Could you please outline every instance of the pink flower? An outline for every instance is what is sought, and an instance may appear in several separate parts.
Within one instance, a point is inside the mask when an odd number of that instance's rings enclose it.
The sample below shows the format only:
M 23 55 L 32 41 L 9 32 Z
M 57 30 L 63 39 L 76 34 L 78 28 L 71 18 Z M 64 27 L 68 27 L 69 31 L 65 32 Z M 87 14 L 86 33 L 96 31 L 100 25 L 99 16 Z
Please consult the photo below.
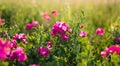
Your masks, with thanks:
M 52 42 L 47 42 L 47 48 L 53 47 L 52 46 Z
M 84 31 L 80 31 L 79 34 L 79 36 L 84 37 L 86 37 L 86 33 Z
M 62 34 L 61 37 L 63 40 L 66 40 L 70 37 L 66 34 Z
M 26 24 L 26 28 L 27 30 L 31 30 L 34 26 L 33 24 Z
M 3 61 L 7 59 L 7 57 L 10 53 L 11 49 L 10 50 L 11 45 L 10 47 L 10 41 L 6 41 L 0 40 L 0 60 L 4 60 Z
M 42 13 L 42 17 L 48 21 L 52 18 L 46 13 Z
M 25 34 L 23 33 L 19 33 L 21 34 L 17 34 L 12 37 L 11 44 L 11 48 L 16 48 L 17 46 L 17 40 L 19 39 L 20 40 L 25 44 L 29 43 L 27 42 L 27 38 Z
M 51 13 L 55 16 L 59 15 L 58 14 L 58 11 L 57 10 L 53 10 Z
M 1 17 L 0 19 L 0 24 L 1 26 L 3 21 Z
M 44 48 L 40 46 L 38 49 L 38 52 L 44 57 L 49 55 L 50 54 L 50 50 L 48 48 Z
M 27 60 L 27 56 L 24 52 L 23 48 L 21 47 L 17 47 L 14 51 L 13 49 L 10 55 L 10 60 L 12 60 L 12 61 L 16 59 L 17 59 L 18 62 L 23 62 Z
M 113 45 L 111 46 L 108 48 L 107 48 L 102 52 L 101 53 L 102 58 L 108 57 L 107 56 L 111 53 L 115 53 L 120 55 L 120 46 Z
M 115 38 L 114 42 L 117 44 L 120 44 L 120 37 L 116 38 Z
M 11 48 L 16 48 L 17 46 L 17 41 L 14 39 L 12 39 L 11 42 Z
M 38 64 L 31 64 L 28 66 L 41 66 Z
M 51 31 L 52 35 L 54 35 L 61 34 L 59 35 L 63 34 L 69 30 L 69 26 L 64 22 L 57 22 L 53 25 L 52 29 L 52 33 Z
M 102 51 L 104 52 L 101 52 L 102 59 L 103 58 L 107 57 L 107 56 L 106 52 Z
M 23 53 L 19 54 L 17 59 L 19 63 L 20 62 L 25 62 L 23 61 L 27 60 L 27 55 Z
M 97 28 L 96 31 L 97 34 L 101 36 L 103 36 L 105 32 L 102 28 Z
M 38 25 L 40 23 L 37 21 L 33 21 L 32 24 L 34 26 Z

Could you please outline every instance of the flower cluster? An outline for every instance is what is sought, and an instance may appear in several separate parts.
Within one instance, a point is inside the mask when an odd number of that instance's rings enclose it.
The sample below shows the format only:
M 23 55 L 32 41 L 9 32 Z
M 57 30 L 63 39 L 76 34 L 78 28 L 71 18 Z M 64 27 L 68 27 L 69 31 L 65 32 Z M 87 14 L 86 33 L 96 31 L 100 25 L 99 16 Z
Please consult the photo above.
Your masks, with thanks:
M 69 24 L 68 26 L 65 22 L 57 22 L 53 25 L 51 35 L 52 36 L 54 37 L 56 35 L 60 35 L 63 40 L 66 40 L 70 37 L 65 33 L 67 32 L 71 33 L 73 31 L 69 28 Z
M 35 26 L 39 24 L 38 21 L 33 21 L 32 23 L 26 24 L 26 29 L 29 30 L 30 30 Z
M 2 61 L 6 60 L 10 53 L 11 49 L 10 43 L 11 45 L 10 41 L 6 41 L 0 40 L 0 60 L 4 60 Z
M 107 56 L 111 53 L 116 53 L 120 55 L 120 46 L 113 45 L 111 46 L 108 48 L 107 48 L 103 51 L 101 53 L 102 58 L 108 57 Z
M 27 44 L 28 43 L 26 37 L 26 35 L 22 33 L 18 34 L 17 34 L 13 36 L 11 42 L 11 46 L 12 48 L 16 48 L 17 46 L 17 40 L 21 40 L 24 44 Z
M 101 28 L 97 28 L 96 31 L 97 34 L 101 36 L 103 36 L 105 32 L 105 30 Z
M 18 62 L 25 62 L 23 61 L 27 60 L 27 56 L 24 52 L 23 48 L 21 47 L 17 47 L 14 51 L 13 49 L 10 55 L 10 60 L 12 60 L 12 61 L 16 59 Z
M 52 47 L 52 42 L 47 42 L 47 48 L 45 48 L 41 46 L 38 48 L 38 52 L 44 57 L 50 54 L 50 47 Z

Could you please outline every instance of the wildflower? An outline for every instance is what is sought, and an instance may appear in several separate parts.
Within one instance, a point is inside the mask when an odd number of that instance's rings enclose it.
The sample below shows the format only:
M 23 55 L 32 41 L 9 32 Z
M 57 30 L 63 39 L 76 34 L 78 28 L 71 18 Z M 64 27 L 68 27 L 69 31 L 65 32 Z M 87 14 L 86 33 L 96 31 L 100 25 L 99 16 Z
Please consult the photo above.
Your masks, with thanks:
M 18 62 L 25 62 L 23 61 L 27 60 L 27 56 L 24 52 L 23 48 L 21 47 L 17 47 L 14 51 L 13 49 L 10 55 L 10 60 L 12 60 L 12 61 L 16 59 Z
M 61 37 L 63 40 L 66 40 L 70 37 L 66 34 L 62 34 Z
M 103 58 L 107 57 L 107 56 L 106 52 L 102 51 L 104 52 L 101 52 L 102 59 Z
M 48 21 L 52 18 L 46 13 L 42 13 L 42 17 Z
M 4 41 L 0 39 L 0 60 L 2 60 L 2 61 L 6 60 L 8 55 L 9 55 L 11 50 L 10 47 L 10 41 Z
M 52 34 L 56 35 L 59 34 L 61 34 L 59 35 L 63 34 L 69 30 L 69 26 L 64 22 L 57 22 L 53 25 L 52 30 Z
M 17 46 L 17 40 L 20 40 L 25 44 L 29 43 L 27 41 L 26 35 L 22 33 L 18 34 L 17 34 L 13 36 L 11 42 L 11 46 L 12 48 L 16 48 Z
M 33 24 L 26 24 L 26 28 L 27 30 L 31 30 L 34 26 Z
M 120 46 L 113 45 L 111 46 L 108 48 L 107 48 L 102 52 L 101 53 L 102 58 L 108 57 L 107 56 L 111 53 L 115 53 L 120 55 Z
M 79 36 L 84 37 L 86 37 L 86 33 L 84 31 L 80 31 L 79 34 Z
M 101 36 L 103 36 L 105 32 L 104 29 L 100 28 L 97 28 L 96 31 L 97 34 Z
M 47 43 L 47 48 L 53 47 L 52 46 L 52 42 L 47 42 L 46 45 Z
M 51 13 L 55 16 L 59 15 L 58 14 L 58 11 L 57 10 L 53 10 Z
M 39 24 L 38 21 L 33 21 L 32 24 L 34 26 L 38 25 Z
M 44 57 L 49 55 L 50 54 L 50 50 L 48 48 L 44 48 L 40 46 L 38 49 L 38 52 Z

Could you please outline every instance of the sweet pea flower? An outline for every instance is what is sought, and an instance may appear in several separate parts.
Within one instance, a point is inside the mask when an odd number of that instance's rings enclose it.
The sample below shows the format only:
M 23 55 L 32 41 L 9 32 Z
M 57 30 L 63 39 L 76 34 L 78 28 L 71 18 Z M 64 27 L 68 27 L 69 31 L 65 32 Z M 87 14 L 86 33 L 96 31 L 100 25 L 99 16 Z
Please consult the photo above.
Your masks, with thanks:
M 57 16 L 58 16 L 58 11 L 56 10 L 52 10 L 51 14 L 52 12 L 52 15 Z
M 96 31 L 97 34 L 101 36 L 103 36 L 105 32 L 104 29 L 100 28 L 97 28 Z
M 86 33 L 84 31 L 80 31 L 79 34 L 79 36 L 84 37 L 82 38 L 86 37 Z

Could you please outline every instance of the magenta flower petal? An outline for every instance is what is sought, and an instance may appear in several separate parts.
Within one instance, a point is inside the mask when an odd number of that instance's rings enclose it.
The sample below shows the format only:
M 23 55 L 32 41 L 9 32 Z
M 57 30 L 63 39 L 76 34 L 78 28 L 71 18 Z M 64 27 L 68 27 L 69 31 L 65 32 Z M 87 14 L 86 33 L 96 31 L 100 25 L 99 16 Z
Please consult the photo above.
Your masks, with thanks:
M 97 34 L 101 36 L 103 36 L 105 32 L 104 29 L 100 28 L 97 28 L 96 31 Z
M 84 31 L 80 31 L 79 34 L 79 36 L 84 37 L 82 38 L 86 37 L 86 33 Z

